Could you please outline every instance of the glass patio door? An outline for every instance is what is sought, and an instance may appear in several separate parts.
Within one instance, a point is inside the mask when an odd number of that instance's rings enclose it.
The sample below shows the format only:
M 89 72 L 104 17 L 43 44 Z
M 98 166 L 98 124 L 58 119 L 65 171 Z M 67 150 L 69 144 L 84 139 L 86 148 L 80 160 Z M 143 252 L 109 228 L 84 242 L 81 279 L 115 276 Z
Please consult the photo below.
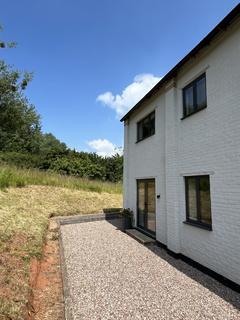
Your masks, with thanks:
M 155 235 L 156 229 L 156 218 L 155 185 L 155 179 L 146 179 L 142 180 L 137 180 L 137 205 L 138 209 L 137 224 L 138 227 L 154 235 Z

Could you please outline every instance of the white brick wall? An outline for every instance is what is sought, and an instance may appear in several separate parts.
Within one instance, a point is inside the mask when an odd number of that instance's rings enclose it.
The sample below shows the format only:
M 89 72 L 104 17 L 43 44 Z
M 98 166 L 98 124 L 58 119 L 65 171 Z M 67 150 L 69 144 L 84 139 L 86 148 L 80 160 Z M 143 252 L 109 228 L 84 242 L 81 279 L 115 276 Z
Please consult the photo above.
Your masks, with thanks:
M 180 252 L 207 267 L 240 284 L 240 28 L 239 24 L 234 26 L 220 39 L 213 44 L 180 72 L 175 80 L 176 84 L 175 88 L 167 88 L 142 106 L 129 120 L 129 124 L 125 126 L 124 206 L 132 208 L 136 214 L 136 178 L 156 177 L 156 194 L 161 193 L 161 199 L 156 199 L 157 221 L 157 227 L 156 238 L 175 252 Z M 181 223 L 185 220 L 185 206 L 184 175 L 209 173 L 211 186 L 212 221 L 213 231 L 207 231 Z M 182 89 L 187 83 L 206 70 L 207 88 L 207 108 L 194 115 L 182 120 Z M 156 134 L 139 143 L 136 143 L 136 122 L 156 108 Z

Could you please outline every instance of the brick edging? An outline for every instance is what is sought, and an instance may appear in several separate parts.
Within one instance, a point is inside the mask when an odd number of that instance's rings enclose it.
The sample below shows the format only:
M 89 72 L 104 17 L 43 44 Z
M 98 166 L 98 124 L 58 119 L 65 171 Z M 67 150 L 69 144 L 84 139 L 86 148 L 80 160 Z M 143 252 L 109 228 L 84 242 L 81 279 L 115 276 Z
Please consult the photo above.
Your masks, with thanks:
M 67 320 L 73 320 L 73 317 L 72 312 L 70 306 L 69 308 L 70 303 L 66 303 L 69 301 L 67 300 L 71 300 L 70 287 L 69 289 L 67 278 L 67 270 L 64 257 L 64 250 L 62 238 L 61 225 L 59 221 L 58 220 L 59 232 L 59 245 L 60 259 L 60 263 L 61 275 L 63 292 L 64 308 L 64 319 Z
M 63 217 L 58 217 L 57 219 L 60 226 L 63 225 L 73 224 L 78 223 L 90 222 L 104 220 L 108 220 L 120 218 L 121 216 L 122 215 L 117 212 L 112 212 L 114 213 L 106 213 L 90 214 L 74 216 L 67 217 L 61 218 Z

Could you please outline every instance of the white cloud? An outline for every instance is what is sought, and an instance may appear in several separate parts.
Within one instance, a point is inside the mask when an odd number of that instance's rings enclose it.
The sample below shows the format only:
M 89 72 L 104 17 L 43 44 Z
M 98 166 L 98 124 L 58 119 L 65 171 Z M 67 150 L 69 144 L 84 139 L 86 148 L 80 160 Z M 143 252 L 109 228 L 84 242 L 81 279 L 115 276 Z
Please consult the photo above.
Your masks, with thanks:
M 122 154 L 122 149 L 118 147 L 108 140 L 106 139 L 97 139 L 95 140 L 89 141 L 88 144 L 93 150 L 95 152 L 99 155 L 104 157 L 109 156 L 111 156 L 117 153 Z
M 97 101 L 101 102 L 105 105 L 115 110 L 118 117 L 122 116 L 127 112 L 157 83 L 161 78 L 157 77 L 152 74 L 140 74 L 134 77 L 134 81 L 123 90 L 121 94 L 112 95 L 112 92 L 106 92 L 101 94 L 97 97 Z

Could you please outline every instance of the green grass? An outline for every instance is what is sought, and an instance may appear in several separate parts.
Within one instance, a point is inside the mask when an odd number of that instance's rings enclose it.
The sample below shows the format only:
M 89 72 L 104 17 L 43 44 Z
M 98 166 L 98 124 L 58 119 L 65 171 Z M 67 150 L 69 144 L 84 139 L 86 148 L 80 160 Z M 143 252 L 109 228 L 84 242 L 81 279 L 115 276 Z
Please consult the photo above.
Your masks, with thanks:
M 100 192 L 105 192 L 115 194 L 122 194 L 122 183 L 113 183 L 86 179 L 61 175 L 49 172 L 36 170 L 37 169 L 22 169 L 5 165 L 1 165 L 0 170 L 0 189 L 3 189 L 11 187 L 23 187 L 29 185 L 41 185 L 61 187 L 79 190 L 83 190 L 88 191 L 102 193 Z

